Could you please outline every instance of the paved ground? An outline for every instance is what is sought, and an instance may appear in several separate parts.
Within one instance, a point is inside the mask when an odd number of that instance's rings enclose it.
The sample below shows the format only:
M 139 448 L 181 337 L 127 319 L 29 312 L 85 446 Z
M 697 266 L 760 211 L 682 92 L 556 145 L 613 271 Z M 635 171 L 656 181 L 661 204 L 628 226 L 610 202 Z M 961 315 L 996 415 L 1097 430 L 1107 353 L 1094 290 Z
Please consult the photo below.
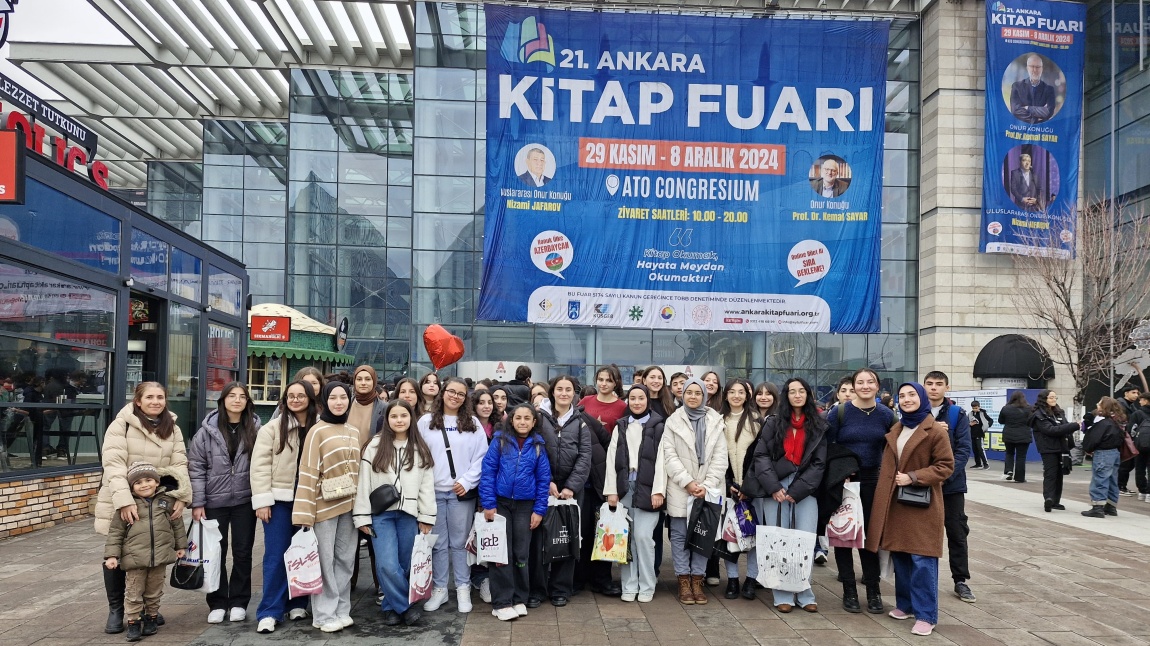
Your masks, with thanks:
M 147 644 L 243 645 L 268 643 L 397 644 L 453 646 L 555 644 L 734 646 L 760 644 L 776 646 L 860 644 L 870 646 L 894 646 L 905 643 L 970 645 L 1117 645 L 1150 643 L 1150 533 L 1150 504 L 1123 497 L 1118 518 L 1086 519 L 1075 513 L 1085 508 L 1088 470 L 1080 469 L 1067 479 L 1067 512 L 1042 513 L 1039 478 L 1018 486 L 1000 481 L 1001 462 L 988 471 L 970 471 L 971 565 L 977 604 L 964 604 L 951 595 L 947 566 L 942 564 L 940 624 L 932 638 L 912 637 L 907 624 L 882 616 L 842 612 L 834 567 L 815 568 L 815 584 L 820 612 L 781 615 L 764 601 L 724 600 L 713 594 L 707 606 L 684 607 L 675 602 L 671 573 L 665 569 L 653 604 L 628 603 L 584 593 L 563 610 L 545 606 L 510 624 L 498 622 L 481 601 L 469 617 L 446 611 L 427 614 L 422 627 L 390 629 L 379 624 L 369 578 L 356 589 L 355 626 L 337 635 L 324 635 L 305 622 L 266 636 L 255 634 L 253 621 L 208 627 L 202 595 L 170 590 L 162 605 L 167 624 Z M 106 612 L 99 566 L 103 542 L 92 533 L 90 519 L 0 542 L 0 646 L 60 646 L 123 643 L 123 636 L 102 634 Z M 890 583 L 883 583 L 888 608 L 894 597 Z

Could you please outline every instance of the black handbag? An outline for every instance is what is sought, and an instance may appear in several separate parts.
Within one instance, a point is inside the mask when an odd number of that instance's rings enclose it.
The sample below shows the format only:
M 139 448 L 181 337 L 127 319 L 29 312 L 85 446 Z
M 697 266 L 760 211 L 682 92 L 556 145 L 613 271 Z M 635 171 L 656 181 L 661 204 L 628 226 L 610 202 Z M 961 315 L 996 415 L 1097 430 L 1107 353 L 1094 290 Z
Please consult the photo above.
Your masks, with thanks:
M 394 467 L 396 470 L 396 476 L 395 481 L 391 484 L 383 484 L 373 490 L 369 495 L 369 501 L 372 515 L 380 515 L 401 500 L 401 495 L 396 486 L 400 478 L 401 463 L 399 450 L 395 449 Z
M 445 429 L 440 429 L 442 433 L 445 446 L 445 450 L 447 454 L 449 468 L 452 479 L 458 481 L 456 472 L 452 456 L 452 449 Z M 458 501 L 467 501 L 476 499 L 478 496 L 478 487 L 475 487 L 461 495 L 457 495 Z
M 172 588 L 195 591 L 201 589 L 204 584 L 205 573 L 202 563 L 193 565 L 178 561 L 171 571 L 169 584 Z M 203 526 L 201 521 L 195 524 L 199 529 L 199 536 L 198 545 L 203 545 Z
M 1061 462 L 1060 467 L 1062 475 L 1070 475 L 1072 471 L 1073 465 L 1072 457 L 1068 454 L 1065 453 L 1061 455 Z
M 931 488 L 926 486 L 918 485 L 897 486 L 896 497 L 896 501 L 903 504 L 916 507 L 929 507 L 931 503 Z

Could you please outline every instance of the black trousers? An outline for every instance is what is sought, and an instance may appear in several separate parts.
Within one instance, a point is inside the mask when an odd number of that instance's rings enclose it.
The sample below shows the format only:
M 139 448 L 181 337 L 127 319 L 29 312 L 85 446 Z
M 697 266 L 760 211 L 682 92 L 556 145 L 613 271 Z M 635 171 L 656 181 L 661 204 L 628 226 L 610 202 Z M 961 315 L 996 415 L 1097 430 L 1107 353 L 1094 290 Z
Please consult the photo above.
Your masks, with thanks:
M 221 544 L 220 581 L 217 590 L 207 594 L 207 602 L 211 610 L 226 610 L 232 608 L 242 608 L 246 610 L 252 595 L 252 556 L 257 518 L 250 503 L 228 507 L 208 507 L 204 509 L 208 520 L 218 520 L 222 537 Z M 232 569 L 229 576 L 227 568 L 227 558 L 229 550 L 229 541 L 232 554 Z
M 983 446 L 983 438 L 972 438 L 972 448 L 975 461 L 975 467 L 989 466 Z
M 605 500 L 598 495 L 594 489 L 584 489 L 584 503 L 581 508 L 581 546 L 579 564 L 574 574 L 574 587 L 579 590 L 586 587 L 601 588 L 610 586 L 612 582 L 612 563 L 603 561 L 592 561 L 591 556 L 594 545 L 598 513 Z
M 969 529 L 968 518 L 965 512 L 965 493 L 952 493 L 943 495 L 945 518 L 944 522 L 947 539 L 950 567 L 952 578 L 956 583 L 965 581 L 970 578 L 968 553 L 968 541 Z
M 1128 490 L 1128 485 L 1131 472 L 1134 471 L 1136 458 L 1133 458 L 1120 463 L 1118 475 L 1118 485 L 1120 490 L 1124 491 Z
M 1062 457 L 1062 453 L 1042 453 L 1043 475 L 1043 496 L 1045 500 L 1050 500 L 1055 504 L 1059 504 L 1062 494 L 1063 488 Z
M 497 498 L 497 513 L 507 519 L 506 527 L 508 544 L 508 565 L 489 564 L 489 575 L 493 609 L 499 609 L 525 603 L 528 599 L 530 583 L 529 568 L 529 555 L 532 535 L 530 525 L 534 504 L 533 500 L 513 500 L 505 498 Z
M 1141 452 L 1134 458 L 1135 466 L 1135 477 L 1136 483 L 1139 493 L 1150 494 L 1150 485 L 1147 478 L 1148 467 L 1150 467 L 1150 452 Z
M 1030 442 L 1020 443 L 1007 442 L 1005 445 L 1005 457 L 1004 474 L 1013 474 L 1013 480 L 1016 482 L 1025 482 L 1026 457 Z
M 860 482 L 860 496 L 863 504 L 864 522 L 864 528 L 869 531 L 869 523 L 879 472 L 878 468 L 874 469 L 861 470 L 854 479 Z M 862 580 L 865 585 L 874 585 L 879 583 L 881 574 L 878 554 L 864 549 L 858 549 L 862 572 Z M 853 552 L 852 548 L 834 547 L 835 562 L 839 572 L 839 580 L 845 584 L 855 584 L 855 577 Z

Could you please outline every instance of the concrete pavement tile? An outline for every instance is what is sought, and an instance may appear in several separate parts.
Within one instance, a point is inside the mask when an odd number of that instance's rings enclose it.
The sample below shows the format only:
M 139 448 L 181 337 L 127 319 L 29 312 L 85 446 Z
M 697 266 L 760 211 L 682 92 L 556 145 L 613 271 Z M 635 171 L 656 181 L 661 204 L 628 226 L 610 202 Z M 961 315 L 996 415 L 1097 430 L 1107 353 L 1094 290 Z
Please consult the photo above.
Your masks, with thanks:
M 744 622 L 741 626 L 757 640 L 778 639 L 794 639 L 798 638 L 798 633 L 784 622 L 774 618 Z
M 810 644 L 817 644 L 821 646 L 855 646 L 856 640 L 843 631 L 837 629 L 813 630 L 798 629 L 796 632 Z
M 1071 632 L 1087 637 L 1103 635 L 1115 635 L 1122 634 L 1122 631 L 1108 625 L 1085 616 L 1068 614 L 1059 617 L 1047 619 L 1053 624 L 1061 625 Z
M 941 625 L 936 626 L 935 633 L 940 634 L 959 646 L 1002 646 L 1002 642 L 990 638 L 984 633 L 974 628 L 963 625 Z
M 761 646 L 809 646 L 809 644 L 806 640 L 799 638 L 783 638 L 779 639 L 759 639 L 757 643 Z
M 1146 639 L 1136 637 L 1129 635 L 1117 635 L 1113 636 L 1096 636 L 1091 638 L 1091 640 L 1103 646 L 1144 646 L 1149 643 Z
M 617 599 L 610 599 L 605 602 L 599 602 L 598 607 L 599 615 L 604 618 L 641 618 L 645 616 L 643 604 L 622 602 Z
M 605 618 L 603 621 L 603 626 L 607 633 L 622 632 L 653 632 L 653 629 L 646 619 L 612 618 Z
M 898 637 L 892 637 L 887 638 L 869 637 L 860 637 L 856 638 L 856 642 L 862 646 L 905 646 L 908 642 Z
M 883 623 L 864 615 L 844 613 L 840 615 L 827 616 L 828 620 L 847 634 L 855 638 L 864 637 L 875 637 L 884 638 L 894 636 L 890 628 Z
M 609 638 L 605 633 L 583 632 L 560 632 L 560 642 L 561 646 L 610 646 L 611 643 Z
M 999 641 L 1010 646 L 1050 646 L 1051 643 L 1033 633 L 1020 629 L 987 629 L 979 630 L 989 637 Z
M 521 619 L 513 622 L 511 634 L 511 642 L 516 643 L 527 641 L 549 641 L 554 642 L 559 640 L 559 629 L 555 626 L 535 625 L 520 623 Z
M 1033 633 L 1038 638 L 1042 639 L 1055 646 L 1096 646 L 1097 642 L 1086 637 L 1070 632 L 1036 632 Z

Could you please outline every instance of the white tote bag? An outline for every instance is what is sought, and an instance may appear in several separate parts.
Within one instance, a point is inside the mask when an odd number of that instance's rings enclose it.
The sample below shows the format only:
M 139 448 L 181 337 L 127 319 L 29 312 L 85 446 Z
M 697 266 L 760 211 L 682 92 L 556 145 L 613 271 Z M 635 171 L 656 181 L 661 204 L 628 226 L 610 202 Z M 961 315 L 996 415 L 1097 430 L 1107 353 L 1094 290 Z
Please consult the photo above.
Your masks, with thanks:
M 421 600 L 430 599 L 432 592 L 432 563 L 433 547 L 438 537 L 434 534 L 416 533 L 411 554 L 411 561 L 409 573 L 409 605 Z
M 830 518 L 826 528 L 826 535 L 829 546 L 861 549 L 865 548 L 865 538 L 864 519 L 859 482 L 851 482 L 843 484 L 843 492 L 842 503 Z
M 781 523 L 782 505 L 779 505 L 779 513 L 775 525 L 757 525 L 756 546 L 759 573 L 757 581 L 766 588 L 787 592 L 801 592 L 809 588 L 813 565 L 813 551 L 817 537 L 814 532 L 778 527 Z M 790 525 L 794 525 L 793 506 Z
M 496 514 L 491 522 L 486 521 L 482 512 L 478 512 L 474 522 L 476 537 L 477 560 L 493 564 L 504 565 L 508 563 L 508 552 L 506 522 L 506 517 Z
M 195 566 L 203 565 L 204 571 L 204 583 L 198 592 L 209 593 L 214 592 L 219 588 L 220 578 L 220 563 L 222 552 L 222 537 L 217 520 L 193 521 L 188 533 L 188 546 L 184 557 L 178 560 L 180 564 Z

